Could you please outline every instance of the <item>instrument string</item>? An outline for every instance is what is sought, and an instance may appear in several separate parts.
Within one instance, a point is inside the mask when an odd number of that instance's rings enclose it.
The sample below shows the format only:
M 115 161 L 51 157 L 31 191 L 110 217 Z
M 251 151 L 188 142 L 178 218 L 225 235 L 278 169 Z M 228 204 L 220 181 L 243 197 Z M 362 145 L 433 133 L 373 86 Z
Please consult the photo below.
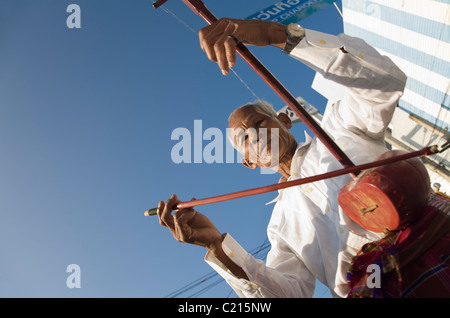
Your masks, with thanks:
M 185 27 L 195 34 L 196 32 L 191 26 L 182 19 L 179 17 L 164 5 L 161 5 L 160 8 L 162 8 L 164 12 L 165 12 L 174 19 L 180 23 Z M 253 96 L 256 100 L 260 99 L 256 94 L 237 72 L 233 68 L 229 68 L 233 73 L 247 89 Z
M 249 86 L 238 74 L 233 68 L 230 68 L 230 69 L 234 74 L 249 91 L 255 98 L 256 100 L 260 100 L 260 99 L 255 93 Z
M 169 15 L 180 23 L 182 24 L 193 33 L 195 33 L 195 30 L 189 25 L 185 22 L 179 17 L 165 6 L 163 5 L 161 5 L 160 8 L 161 8 Z

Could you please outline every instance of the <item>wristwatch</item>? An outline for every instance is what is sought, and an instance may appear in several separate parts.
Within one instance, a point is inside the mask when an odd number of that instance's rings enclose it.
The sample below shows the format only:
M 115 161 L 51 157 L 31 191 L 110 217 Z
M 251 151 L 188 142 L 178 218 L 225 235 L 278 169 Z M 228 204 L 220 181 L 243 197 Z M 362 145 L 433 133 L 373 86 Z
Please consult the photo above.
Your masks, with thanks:
M 305 32 L 304 28 L 297 24 L 293 23 L 290 23 L 286 28 L 286 30 L 287 38 L 285 47 L 281 50 L 288 55 L 299 43 L 305 36 Z

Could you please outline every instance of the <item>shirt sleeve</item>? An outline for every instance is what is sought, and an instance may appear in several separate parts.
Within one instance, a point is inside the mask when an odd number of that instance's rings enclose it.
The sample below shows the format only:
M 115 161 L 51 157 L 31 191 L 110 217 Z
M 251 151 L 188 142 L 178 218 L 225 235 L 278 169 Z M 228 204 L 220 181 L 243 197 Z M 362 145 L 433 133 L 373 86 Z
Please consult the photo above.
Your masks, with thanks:
M 388 57 L 380 55 L 376 50 L 361 39 L 342 34 L 337 36 L 327 34 L 311 30 L 305 30 L 305 37 L 293 50 L 290 55 L 320 73 L 325 78 L 346 87 L 339 112 L 346 129 L 357 130 L 375 139 L 383 138 L 385 130 L 391 120 L 397 103 L 403 92 L 406 82 L 406 76 Z
M 222 243 L 222 247 L 224 251 L 232 261 L 242 268 L 248 276 L 249 280 L 238 278 L 231 273 L 219 260 L 210 253 L 206 254 L 205 261 L 222 276 L 233 289 L 239 297 L 248 298 L 291 298 L 312 297 L 315 287 L 315 279 L 311 272 L 307 269 L 303 262 L 294 255 L 286 246 L 282 246 L 282 242 L 272 242 L 272 247 L 267 259 L 267 264 L 260 260 L 255 259 L 252 255 L 248 253 L 227 233 Z

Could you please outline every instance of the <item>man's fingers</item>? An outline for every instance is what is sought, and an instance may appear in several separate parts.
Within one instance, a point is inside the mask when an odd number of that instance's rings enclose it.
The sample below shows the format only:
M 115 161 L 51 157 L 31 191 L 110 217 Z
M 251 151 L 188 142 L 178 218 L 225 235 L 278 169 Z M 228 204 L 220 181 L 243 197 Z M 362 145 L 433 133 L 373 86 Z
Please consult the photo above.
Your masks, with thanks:
M 188 243 L 192 241 L 192 229 L 188 223 L 190 222 L 197 212 L 192 209 L 185 209 L 178 211 L 174 214 L 173 218 L 174 220 L 174 224 L 175 236 L 179 242 L 186 242 Z
M 236 48 L 237 44 L 235 40 L 229 37 L 225 43 L 226 56 L 228 61 L 228 63 L 230 68 L 234 67 L 236 63 Z
M 235 32 L 236 28 L 235 24 L 228 19 L 222 19 L 216 24 L 214 24 L 209 27 L 205 28 L 199 32 L 200 44 L 202 50 L 206 53 L 208 58 L 212 61 L 217 62 L 224 75 L 229 74 L 229 69 L 235 65 L 236 61 L 236 44 L 235 40 L 229 37 Z
M 162 218 L 162 214 L 164 207 L 164 202 L 162 201 L 160 201 L 157 207 L 157 214 L 159 219 L 160 225 L 166 226 L 167 225 L 163 222 Z
M 199 33 L 200 45 L 202 49 L 206 54 L 209 59 L 214 62 L 217 62 L 217 58 L 215 52 L 214 46 L 218 38 L 223 31 L 226 26 L 224 20 L 219 20 L 219 21 L 203 29 Z
M 167 227 L 172 230 L 173 230 L 174 224 L 173 220 L 172 211 L 176 205 L 176 204 L 180 202 L 179 200 L 178 200 L 176 195 L 172 195 L 167 201 L 164 205 L 161 201 L 158 207 L 158 215 L 160 218 L 160 224 Z
M 229 37 L 235 30 L 234 24 L 229 21 L 226 21 L 226 26 L 224 30 L 220 36 L 217 40 L 214 45 L 215 54 L 217 59 L 217 62 L 224 75 L 228 75 L 230 68 L 230 63 L 229 59 L 234 60 L 235 62 L 235 57 L 232 56 L 236 54 L 235 53 L 236 44 L 234 40 Z

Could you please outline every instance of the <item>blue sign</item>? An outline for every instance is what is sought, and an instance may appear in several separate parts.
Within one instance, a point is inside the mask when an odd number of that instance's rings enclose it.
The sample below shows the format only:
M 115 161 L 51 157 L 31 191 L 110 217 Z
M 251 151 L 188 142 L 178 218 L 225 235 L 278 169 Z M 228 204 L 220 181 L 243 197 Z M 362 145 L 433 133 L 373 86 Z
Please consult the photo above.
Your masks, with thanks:
M 282 0 L 252 15 L 245 18 L 246 19 L 253 19 L 270 21 L 274 21 L 282 23 L 286 25 L 290 23 L 294 23 L 326 7 L 337 0 Z

